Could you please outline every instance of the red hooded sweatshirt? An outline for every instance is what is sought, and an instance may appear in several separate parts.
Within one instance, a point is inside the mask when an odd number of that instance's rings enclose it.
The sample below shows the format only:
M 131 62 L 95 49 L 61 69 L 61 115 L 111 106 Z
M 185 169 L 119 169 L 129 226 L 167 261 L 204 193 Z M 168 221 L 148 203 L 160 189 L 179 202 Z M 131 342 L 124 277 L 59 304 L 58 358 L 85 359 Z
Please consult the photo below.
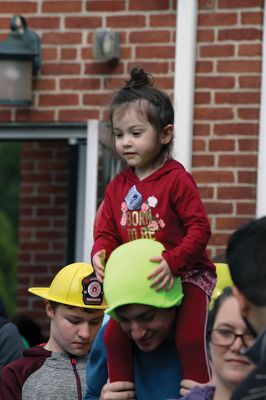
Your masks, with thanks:
M 167 160 L 163 166 L 141 181 L 135 174 L 133 168 L 127 168 L 115 177 L 107 187 L 101 217 L 95 229 L 95 241 L 92 251 L 92 255 L 105 248 L 107 258 L 114 249 L 122 243 L 141 238 L 148 238 L 156 240 L 162 243 L 166 249 L 162 254 L 175 276 L 179 276 L 185 281 L 187 276 L 205 272 L 215 280 L 215 267 L 206 254 L 206 247 L 211 234 L 209 222 L 196 185 L 192 177 L 181 164 L 174 160 Z

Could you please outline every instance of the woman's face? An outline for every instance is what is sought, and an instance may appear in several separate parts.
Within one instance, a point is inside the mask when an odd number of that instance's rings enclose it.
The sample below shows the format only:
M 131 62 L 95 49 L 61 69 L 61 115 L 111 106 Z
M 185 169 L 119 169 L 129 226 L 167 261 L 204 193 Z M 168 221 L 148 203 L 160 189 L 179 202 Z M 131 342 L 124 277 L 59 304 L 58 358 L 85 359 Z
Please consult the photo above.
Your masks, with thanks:
M 234 389 L 252 370 L 254 366 L 246 357 L 240 354 L 240 350 L 245 349 L 241 338 L 237 337 L 231 345 L 223 346 L 211 343 L 210 344 L 211 358 L 213 366 L 215 385 L 219 381 L 228 388 Z M 244 322 L 241 317 L 238 303 L 239 302 L 232 296 L 224 300 L 217 314 L 214 324 L 213 329 L 218 329 L 224 331 L 232 331 L 237 334 L 241 334 L 248 333 Z

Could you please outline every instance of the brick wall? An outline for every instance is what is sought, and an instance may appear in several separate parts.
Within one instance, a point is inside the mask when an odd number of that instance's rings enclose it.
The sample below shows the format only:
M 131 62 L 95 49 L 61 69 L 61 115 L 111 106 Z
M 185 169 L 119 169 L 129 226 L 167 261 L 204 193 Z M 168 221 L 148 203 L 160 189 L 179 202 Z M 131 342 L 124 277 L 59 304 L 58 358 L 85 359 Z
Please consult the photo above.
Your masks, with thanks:
M 19 240 L 20 246 L 17 275 L 18 279 L 17 288 L 17 302 L 20 312 L 29 312 L 43 327 L 47 327 L 46 320 L 42 318 L 44 312 L 43 301 L 37 297 L 29 295 L 27 291 L 29 287 L 49 286 L 52 278 L 66 263 L 66 255 L 68 215 L 68 145 L 66 141 L 40 142 L 28 142 L 22 146 L 20 210 Z
M 33 105 L 27 109 L 0 107 L 0 122 L 77 122 L 93 118 L 104 120 L 109 99 L 110 88 L 117 88 L 127 76 L 131 66 L 140 65 L 154 75 L 157 86 L 173 94 L 175 43 L 176 0 L 115 0 L 29 1 L 0 1 L 0 40 L 4 39 L 8 30 L 9 20 L 15 11 L 27 18 L 29 28 L 39 33 L 42 47 L 42 68 L 34 83 Z M 228 236 L 239 225 L 255 216 L 256 202 L 257 152 L 258 142 L 261 63 L 263 0 L 199 0 L 196 69 L 196 77 L 192 173 L 197 182 L 212 225 L 213 235 L 208 249 L 212 256 L 223 253 Z M 114 67 L 94 60 L 92 54 L 93 33 L 95 28 L 107 27 L 119 32 L 121 45 L 120 62 Z M 25 259 L 23 266 L 29 268 L 30 257 L 39 245 L 44 255 L 51 241 L 40 235 L 36 240 L 36 248 L 27 247 L 21 237 L 21 257 Z M 60 218 L 61 210 L 53 204 L 51 218 Z M 38 144 L 30 158 L 32 162 L 39 160 Z M 22 266 L 19 279 L 25 278 L 25 288 L 33 278 L 22 274 Z M 39 163 L 39 174 L 47 174 L 46 165 Z M 22 209 L 25 195 L 22 190 Z M 23 174 L 22 189 L 26 185 Z M 29 161 L 25 153 L 25 164 Z M 51 193 L 46 198 L 55 195 Z M 31 214 L 32 221 L 35 216 Z

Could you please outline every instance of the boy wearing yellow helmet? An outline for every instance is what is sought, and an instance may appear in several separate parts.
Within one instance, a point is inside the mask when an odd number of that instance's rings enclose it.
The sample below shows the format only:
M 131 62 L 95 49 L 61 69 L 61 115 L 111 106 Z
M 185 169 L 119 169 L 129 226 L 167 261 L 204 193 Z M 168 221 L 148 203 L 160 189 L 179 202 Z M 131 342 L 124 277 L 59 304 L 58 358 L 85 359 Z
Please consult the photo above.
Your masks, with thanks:
M 48 288 L 29 288 L 30 292 L 45 299 L 45 306 L 47 315 L 50 320 L 50 334 L 47 343 L 25 350 L 22 358 L 9 364 L 4 368 L 0 377 L 0 398 L 9 400 L 52 399 L 76 399 L 81 400 L 84 394 L 86 365 L 89 352 L 93 341 L 103 321 L 104 311 L 107 307 L 103 295 L 102 285 L 97 280 L 94 275 L 92 266 L 84 263 L 74 263 L 63 268 L 56 276 Z

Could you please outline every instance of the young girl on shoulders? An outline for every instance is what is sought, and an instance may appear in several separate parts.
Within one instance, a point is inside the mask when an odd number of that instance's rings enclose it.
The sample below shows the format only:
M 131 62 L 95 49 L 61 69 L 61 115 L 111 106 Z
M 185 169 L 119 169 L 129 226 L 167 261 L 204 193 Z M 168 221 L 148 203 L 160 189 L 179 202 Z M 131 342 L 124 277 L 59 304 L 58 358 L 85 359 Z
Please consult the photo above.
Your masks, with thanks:
M 148 277 L 154 290 L 167 290 L 172 287 L 175 277 L 181 277 L 184 295 L 182 305 L 177 309 L 176 324 L 176 344 L 183 372 L 183 378 L 203 383 L 208 382 L 210 377 L 205 338 L 205 331 L 208 308 L 208 302 L 216 282 L 215 267 L 206 254 L 206 247 L 211 234 L 209 222 L 196 185 L 192 177 L 181 164 L 173 159 L 172 154 L 174 131 L 174 109 L 169 96 L 164 92 L 154 87 L 152 77 L 141 69 L 133 68 L 129 80 L 115 95 L 110 106 L 110 119 L 116 152 L 125 163 L 127 167 L 111 181 L 107 188 L 100 217 L 95 228 L 95 241 L 92 251 L 92 262 L 98 279 L 103 280 L 105 261 L 116 247 L 122 243 L 141 238 L 161 241 L 165 248 L 160 257 L 152 257 L 156 268 Z M 108 357 L 110 381 L 133 381 L 133 362 L 131 358 L 131 342 L 114 320 L 109 320 L 105 336 Z M 149 336 L 158 334 L 155 327 L 153 332 L 144 332 L 139 340 L 149 342 Z

